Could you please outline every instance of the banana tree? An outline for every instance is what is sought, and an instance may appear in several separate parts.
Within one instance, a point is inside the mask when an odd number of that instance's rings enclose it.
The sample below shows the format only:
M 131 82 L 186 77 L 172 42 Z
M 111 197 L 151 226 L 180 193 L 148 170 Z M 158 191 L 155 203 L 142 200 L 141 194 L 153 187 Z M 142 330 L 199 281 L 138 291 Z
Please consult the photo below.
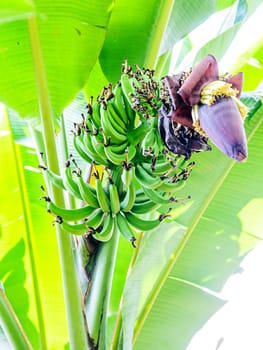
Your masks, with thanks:
M 1 123 L 1 214 L 0 229 L 1 251 L 0 278 L 2 282 L 0 296 L 1 348 L 36 349 L 68 348 L 73 349 L 151 349 L 156 348 L 185 349 L 191 338 L 212 314 L 226 302 L 213 295 L 237 269 L 244 256 L 255 246 L 260 238 L 260 199 L 263 193 L 257 186 L 262 177 L 260 144 L 262 112 L 260 91 L 244 93 L 241 99 L 250 109 L 245 124 L 249 153 L 248 162 L 239 164 L 215 148 L 210 152 L 174 156 L 169 153 L 169 163 L 163 154 L 148 163 L 148 172 L 141 168 L 137 144 L 146 152 L 153 142 L 158 150 L 163 148 L 157 123 L 160 103 L 166 93 L 162 88 L 161 77 L 168 73 L 173 46 L 181 40 L 181 50 L 172 64 L 175 68 L 188 64 L 186 59 L 193 50 L 188 34 L 215 13 L 225 10 L 224 23 L 214 38 L 203 45 L 190 62 L 192 67 L 209 53 L 220 59 L 246 20 L 256 11 L 261 1 L 188 1 L 151 1 L 151 7 L 147 1 L 92 1 L 74 4 L 67 0 L 39 1 L 14 0 L 0 3 L 1 66 L 0 98 L 3 103 Z M 143 200 L 144 195 L 155 196 L 149 187 L 143 195 L 138 187 L 155 181 L 162 194 L 170 184 L 167 178 L 161 183 L 159 178 L 150 175 L 159 167 L 160 177 L 168 170 L 177 194 L 151 198 L 147 205 Z M 237 65 L 232 72 L 245 71 L 244 90 L 255 90 L 260 82 L 258 70 L 247 64 Z M 137 199 L 137 213 L 152 212 L 148 217 L 140 220 L 130 212 L 132 197 Z M 244 54 L 262 61 L 260 42 Z M 151 102 L 144 100 L 141 76 L 151 88 Z M 131 70 L 136 73 L 137 90 L 130 84 Z M 114 109 L 124 109 L 121 120 L 114 118 Z M 119 215 L 121 204 L 125 210 Z M 152 112 L 156 118 L 147 118 Z M 46 214 L 46 205 L 52 215 Z M 198 139 L 206 144 L 207 138 Z M 142 113 L 144 123 L 139 124 Z M 111 226 L 112 213 L 115 221 Z

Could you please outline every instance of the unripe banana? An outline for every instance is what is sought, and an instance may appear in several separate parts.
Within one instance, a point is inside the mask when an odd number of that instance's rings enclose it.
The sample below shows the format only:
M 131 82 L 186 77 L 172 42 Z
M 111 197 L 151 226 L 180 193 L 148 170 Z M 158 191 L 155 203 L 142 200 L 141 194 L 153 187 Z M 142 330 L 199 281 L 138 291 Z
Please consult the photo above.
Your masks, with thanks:
M 95 176 L 96 180 L 95 179 L 96 187 L 96 192 L 99 205 L 103 212 L 109 212 L 110 210 L 110 204 L 109 199 L 103 187 L 101 179 L 99 178 L 99 174 L 95 172 Z
M 144 187 L 143 188 L 143 189 L 145 193 L 149 198 L 149 199 L 158 204 L 168 204 L 174 202 L 174 199 L 172 197 L 168 198 L 163 198 L 165 197 L 161 195 L 161 193 L 155 190 Z
M 83 135 L 84 131 L 79 135 L 74 135 L 73 138 L 73 144 L 74 148 L 79 155 L 82 159 L 89 163 L 92 163 L 92 159 L 91 159 L 89 154 L 86 151 L 85 144 L 84 146 L 83 139 Z
M 67 222 L 62 218 L 58 216 L 57 215 L 55 222 L 59 224 L 63 229 L 64 230 L 68 233 L 76 235 L 81 235 L 85 234 L 89 230 L 84 223 L 76 224 L 71 224 Z
M 117 214 L 120 210 L 120 201 L 118 191 L 116 186 L 113 182 L 111 176 L 109 179 L 109 189 L 110 205 L 112 214 Z
M 121 175 L 121 179 L 125 188 L 128 188 L 130 185 L 133 179 L 134 173 L 134 168 L 132 163 L 125 164 L 127 163 L 125 162 L 123 166 L 123 170 Z
M 159 186 L 155 188 L 157 191 L 164 192 L 168 192 L 172 193 L 176 191 L 180 190 L 186 185 L 186 181 L 184 179 L 180 179 L 176 182 L 175 182 L 170 181 L 169 177 L 168 179 L 162 181 L 162 182 Z
M 135 169 L 135 175 L 138 182 L 143 186 L 149 188 L 155 188 L 159 186 L 162 182 L 161 179 L 153 174 L 148 173 L 146 169 L 145 170 L 141 164 L 136 164 Z
M 90 132 L 85 132 L 83 138 L 83 139 L 85 146 L 86 151 L 93 162 L 97 163 L 95 164 L 107 165 L 105 166 L 109 165 L 107 158 L 106 158 L 98 152 L 97 151 L 94 147 L 92 141 L 92 137 L 93 137 Z
M 83 220 L 87 218 L 93 213 L 94 210 L 95 209 L 88 205 L 80 208 L 72 209 L 68 209 L 60 207 L 58 207 L 55 203 L 51 201 L 49 197 L 41 197 L 45 199 L 48 204 L 48 206 L 47 210 L 56 216 L 61 216 L 64 220 L 69 221 L 74 221 Z
M 130 144 L 136 145 L 140 143 L 144 138 L 146 134 L 149 130 L 151 128 L 151 124 L 145 122 L 143 123 L 142 123 L 137 127 L 130 131 L 127 135 L 128 140 Z
M 94 151 L 95 149 L 96 154 L 96 158 L 99 159 L 103 159 L 103 163 L 100 163 L 106 165 L 107 163 L 107 156 L 105 152 L 105 147 L 104 140 L 102 136 L 103 135 L 97 134 L 99 135 L 92 135 L 91 137 L 91 141 Z M 100 134 L 100 131 L 99 132 Z
M 154 166 L 153 173 L 154 171 L 154 174 L 158 175 L 162 175 L 166 172 L 170 170 L 171 168 L 175 167 L 171 161 L 165 160 L 167 161 L 160 162 L 156 162 Z
M 107 137 L 110 137 L 111 140 L 116 143 L 121 143 L 127 139 L 126 135 L 122 133 L 119 133 L 113 126 L 110 120 L 109 116 L 109 112 L 107 106 L 107 104 L 101 104 L 100 112 L 101 118 L 101 124 L 104 131 Z
M 131 228 L 123 214 L 121 212 L 117 214 L 116 218 L 117 226 L 121 235 L 127 240 L 133 243 L 135 240 L 133 229 Z
M 151 128 L 147 133 L 144 138 L 142 142 L 142 151 L 143 155 L 145 155 L 152 151 L 154 143 L 155 143 L 155 133 L 153 128 Z
M 122 143 L 118 144 L 113 144 L 111 141 L 109 146 L 105 146 L 107 147 L 110 147 L 112 152 L 118 154 L 124 154 L 126 149 L 128 148 L 128 140 L 126 140 Z
M 165 173 L 171 169 L 173 169 L 172 163 L 166 160 L 162 162 L 158 162 L 154 161 L 153 162 L 154 158 L 152 158 L 152 162 L 151 163 L 145 162 L 143 164 L 144 169 L 148 171 L 147 172 L 151 173 L 151 172 L 156 176 L 160 175 L 164 175 Z
M 41 165 L 37 166 L 44 171 L 47 179 L 48 181 L 57 187 L 61 189 L 66 190 L 65 186 L 63 182 L 63 178 L 59 175 L 55 173 L 46 167 Z
M 113 127 L 121 134 L 127 135 L 127 126 L 124 121 L 122 115 L 118 113 L 119 112 L 115 110 L 112 102 L 110 100 L 107 104 L 109 122 L 111 122 Z
M 157 219 L 152 220 L 139 218 L 136 214 L 134 214 L 131 212 L 126 212 L 128 213 L 124 213 L 128 223 L 138 230 L 142 231 L 146 231 L 151 230 L 155 228 L 161 224 L 159 223 L 163 220 L 163 216 L 161 216 Z
M 101 128 L 100 108 L 100 103 L 97 101 L 95 101 L 92 105 L 92 109 L 91 118 L 94 123 L 94 124 L 98 130 L 99 129 Z
M 133 88 L 131 80 L 128 74 L 127 73 L 123 73 L 121 76 L 121 84 L 123 93 L 126 99 L 132 107 L 133 102 L 132 100 L 132 96 L 134 93 L 134 88 Z
M 161 205 L 161 204 L 156 203 L 149 199 L 148 200 L 140 203 L 139 202 L 135 202 L 131 210 L 130 211 L 136 214 L 145 214 L 150 213 L 150 212 L 158 209 Z
M 115 231 L 115 221 L 113 217 L 112 217 L 110 213 L 108 213 L 105 218 L 104 221 L 102 228 L 97 230 L 92 235 L 95 239 L 102 242 L 106 242 L 110 240 L 112 237 Z
M 135 157 L 136 153 L 136 147 L 132 144 L 128 146 L 126 151 L 122 153 L 116 153 L 114 152 L 112 147 L 111 146 L 105 147 L 105 153 L 108 158 L 113 164 L 117 165 L 121 165 L 123 162 L 128 161 L 128 162 L 132 160 Z
M 122 118 L 123 121 L 126 126 L 127 126 L 129 122 L 127 112 L 125 108 L 125 105 L 123 97 L 123 93 L 120 81 L 119 83 L 117 83 L 113 91 L 114 94 L 113 105 L 114 108 Z
M 63 182 L 66 189 L 70 194 L 77 198 L 82 200 L 82 197 L 77 184 L 74 180 L 70 166 L 70 161 L 68 160 L 65 165 L 62 177 L 63 177 Z
M 86 226 L 92 229 L 92 230 L 96 230 L 102 223 L 104 219 L 106 214 L 99 208 L 96 208 L 92 213 L 84 222 L 85 222 L 85 226 Z
M 127 186 L 127 191 L 125 195 L 125 196 L 121 202 L 120 206 L 122 211 L 125 212 L 127 212 L 131 210 L 134 205 L 134 204 L 136 197 L 136 190 L 134 185 L 132 181 L 128 187 Z
M 83 200 L 89 205 L 94 208 L 98 208 L 99 206 L 98 200 L 96 194 L 96 190 L 88 183 L 84 181 L 81 171 L 79 171 L 77 175 L 77 183 Z
M 130 83 L 128 74 L 124 73 L 121 77 L 121 86 L 123 94 L 123 99 L 125 107 L 126 112 L 128 117 L 129 125 L 128 124 L 129 129 L 133 129 L 135 122 L 136 112 L 133 110 L 132 105 L 132 97 L 128 94 L 133 94 L 133 89 Z

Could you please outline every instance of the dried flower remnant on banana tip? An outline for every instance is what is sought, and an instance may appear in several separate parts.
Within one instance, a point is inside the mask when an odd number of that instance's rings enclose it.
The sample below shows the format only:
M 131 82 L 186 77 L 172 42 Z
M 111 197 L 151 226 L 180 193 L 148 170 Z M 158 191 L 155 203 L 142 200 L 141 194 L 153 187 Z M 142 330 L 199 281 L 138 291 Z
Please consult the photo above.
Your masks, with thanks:
M 173 129 L 177 130 L 179 126 L 183 126 L 198 133 L 199 137 L 196 136 L 191 140 L 192 144 L 187 146 L 191 151 L 208 150 L 206 142 L 207 137 L 224 153 L 237 161 L 244 161 L 247 157 L 247 144 L 246 137 L 243 125 L 243 121 L 247 113 L 247 109 L 239 99 L 241 94 L 243 82 L 243 72 L 232 76 L 227 73 L 223 75 L 219 75 L 217 59 L 211 55 L 207 55 L 197 66 L 187 72 L 183 72 L 174 76 L 166 76 L 163 81 L 167 87 L 170 101 L 170 107 L 165 112 L 172 125 Z M 173 151 L 169 145 L 167 140 L 167 135 L 161 135 L 163 140 L 171 151 Z M 159 113 L 162 114 L 165 107 L 163 107 Z

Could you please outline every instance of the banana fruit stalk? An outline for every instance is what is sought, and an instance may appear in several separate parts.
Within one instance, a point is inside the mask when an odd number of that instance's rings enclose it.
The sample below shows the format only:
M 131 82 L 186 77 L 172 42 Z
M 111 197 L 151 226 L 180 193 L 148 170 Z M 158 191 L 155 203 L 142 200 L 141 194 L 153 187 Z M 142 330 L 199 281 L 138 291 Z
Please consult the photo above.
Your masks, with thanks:
M 43 165 L 40 166 L 49 181 L 79 200 L 80 206 L 75 209 L 60 208 L 51 200 L 50 196 L 44 196 L 48 210 L 55 218 L 56 223 L 62 225 L 63 229 L 72 234 L 90 234 L 96 241 L 107 242 L 118 230 L 124 238 L 129 241 L 135 246 L 136 232 L 152 230 L 160 225 L 174 208 L 190 198 L 190 196 L 177 197 L 177 192 L 184 187 L 194 167 L 195 163 L 188 160 L 194 152 L 210 150 L 206 135 L 186 126 L 172 124 L 170 113 L 173 107 L 174 103 L 164 82 L 155 79 L 153 71 L 136 67 L 135 72 L 125 62 L 120 80 L 116 85 L 109 84 L 94 101 L 92 97 L 87 106 L 87 113 L 82 115 L 78 124 L 74 124 L 73 143 L 76 154 L 80 156 L 84 163 L 92 168 L 90 184 L 84 178 L 81 170 L 72 156 L 66 163 L 60 174 L 55 174 Z M 203 90 L 203 96 L 209 108 L 213 107 L 213 86 L 207 86 L 207 90 Z M 219 82 L 216 87 L 223 93 L 230 87 Z M 149 220 L 149 213 L 155 214 Z

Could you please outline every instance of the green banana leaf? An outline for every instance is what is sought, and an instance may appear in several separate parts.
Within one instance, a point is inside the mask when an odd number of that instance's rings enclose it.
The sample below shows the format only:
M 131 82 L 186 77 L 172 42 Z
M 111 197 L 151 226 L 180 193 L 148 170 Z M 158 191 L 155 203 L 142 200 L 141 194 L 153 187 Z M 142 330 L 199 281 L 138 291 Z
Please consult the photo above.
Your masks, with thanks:
M 37 1 L 33 14 L 37 17 L 37 22 L 46 75 L 48 83 L 49 95 L 53 113 L 55 117 L 59 116 L 65 107 L 74 97 L 83 86 L 98 56 L 103 44 L 112 4 L 112 0 L 106 0 L 98 2 L 91 1 L 74 3 L 66 0 L 58 0 L 54 1 Z M 0 41 L 3 49 L 0 59 L 0 99 L 19 113 L 20 117 L 39 117 L 38 99 L 36 89 L 34 66 L 32 59 L 32 49 L 30 39 L 30 31 L 26 19 L 21 19 L 8 22 L 1 21 Z M 16 2 L 3 1 L 0 7 L 12 10 L 16 10 Z M 33 13 L 27 14 L 25 9 L 28 19 Z
M 0 141 L 1 145 L 0 164 L 1 169 L 0 180 L 1 185 L 0 202 L 1 243 L 0 266 L 0 277 L 10 301 L 32 345 L 36 349 L 40 348 L 39 336 L 43 338 L 41 344 L 47 342 L 48 348 L 59 348 L 68 341 L 66 329 L 66 324 L 60 268 L 55 231 L 52 222 L 53 218 L 45 213 L 45 202 L 38 200 L 43 194 L 39 188 L 43 183 L 42 175 L 37 167 L 38 162 L 35 150 L 22 145 L 14 144 L 6 118 L 1 118 L 1 128 Z
M 20 19 L 24 19 L 33 14 L 34 8 L 33 4 L 34 3 L 29 0 L 10 0 L 7 5 L 6 1 L 2 1 L 0 5 L 0 17 L 1 23 L 6 22 L 8 22 Z
M 217 37 L 211 40 L 201 48 L 196 56 L 196 61 L 198 61 L 207 54 L 212 52 L 218 59 L 221 59 L 231 44 L 238 31 L 242 26 L 256 10 L 261 3 L 256 0 L 254 1 L 239 1 L 236 10 L 232 13 L 230 12 L 223 25 L 219 32 Z M 219 41 L 221 42 L 221 45 L 218 45 Z

